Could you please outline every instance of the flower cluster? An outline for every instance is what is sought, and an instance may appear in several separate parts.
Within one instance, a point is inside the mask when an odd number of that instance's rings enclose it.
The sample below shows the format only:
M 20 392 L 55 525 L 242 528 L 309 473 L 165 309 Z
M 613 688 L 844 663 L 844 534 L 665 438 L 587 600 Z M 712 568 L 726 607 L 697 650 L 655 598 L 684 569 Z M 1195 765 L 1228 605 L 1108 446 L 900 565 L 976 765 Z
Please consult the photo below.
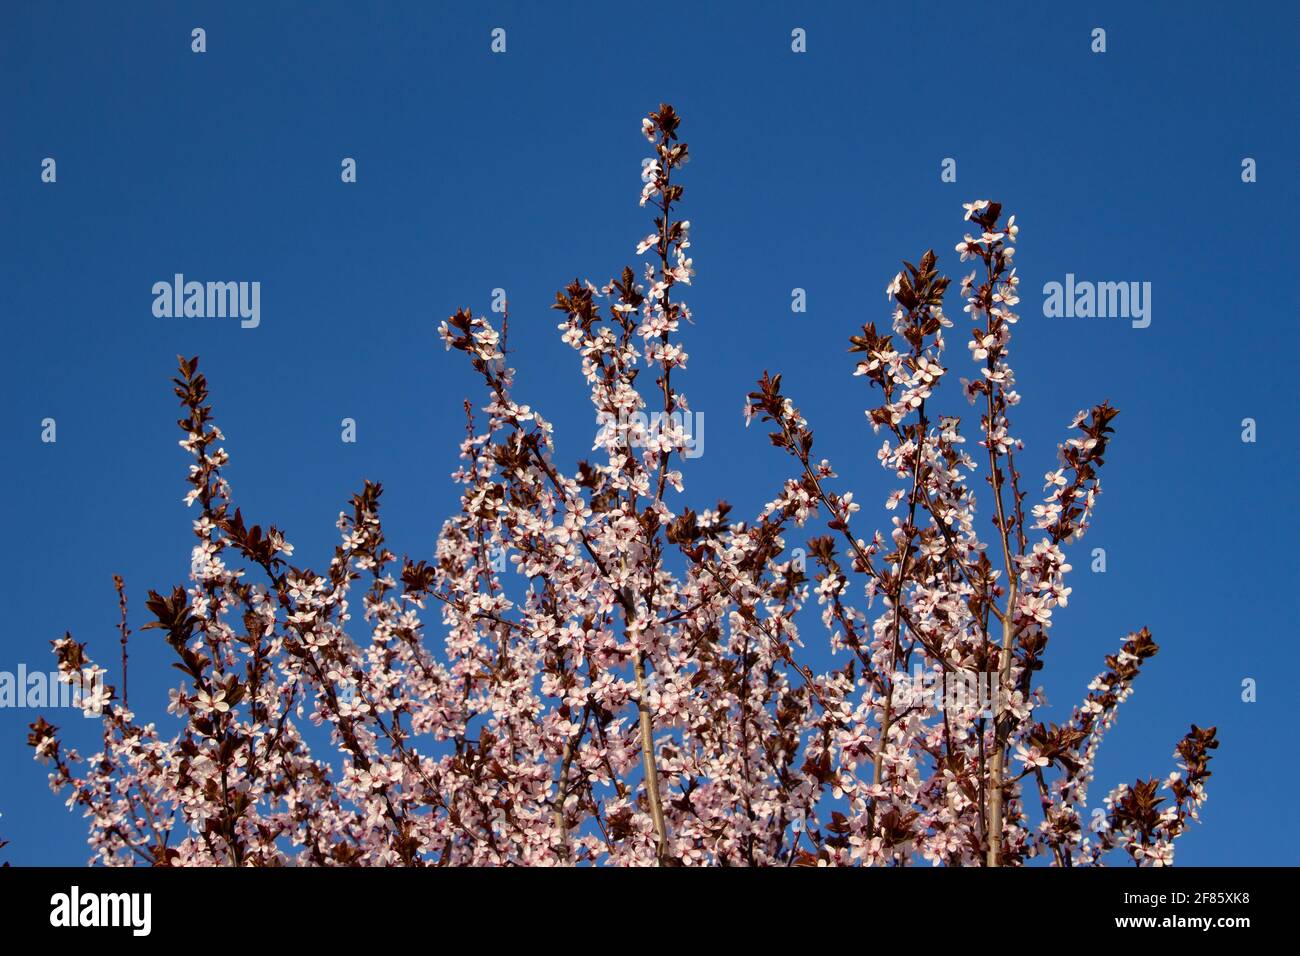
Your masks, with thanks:
M 933 410 L 945 377 L 946 289 L 932 250 L 898 272 L 885 291 L 893 313 L 883 330 L 868 322 L 849 344 L 872 398 L 865 417 L 881 442 L 876 458 L 899 485 L 887 498 L 888 531 L 858 531 L 861 503 L 814 450 L 814 433 L 776 376 L 765 373 L 744 407 L 792 462 L 791 474 L 752 521 L 736 516 L 725 499 L 699 511 L 683 502 L 688 435 L 674 428 L 643 442 L 620 424 L 602 430 L 594 459 L 567 470 L 556 459 L 551 422 L 516 398 L 503 326 L 460 309 L 438 329 L 447 348 L 464 354 L 484 387 L 480 406 L 467 402 L 459 468 L 460 510 L 443 525 L 431 559 L 399 559 L 384 546 L 380 486 L 367 482 L 339 518 L 340 541 L 323 573 L 296 565 L 283 531 L 246 522 L 222 473 L 228 460 L 196 359 L 180 360 L 181 446 L 192 456 L 187 501 L 198 510 L 189 586 L 148 596 L 148 610 L 184 674 L 167 707 L 176 731 L 139 723 L 125 700 L 126 605 L 122 600 L 123 687 L 104 690 L 103 749 L 83 761 L 42 718 L 28 738 L 56 788 L 87 816 L 95 859 L 106 864 L 275 866 L 280 865 L 1020 865 L 1040 856 L 1062 866 L 1101 864 L 1112 849 L 1145 865 L 1171 862 L 1173 842 L 1202 805 L 1215 730 L 1194 728 L 1179 745 L 1168 807 L 1153 780 L 1112 791 L 1101 828 L 1084 825 L 1097 745 L 1155 645 L 1145 629 L 1129 637 L 1064 725 L 1036 719 L 1045 699 L 1033 676 L 1042 668 L 1055 610 L 1068 604 L 1066 547 L 1088 529 L 1115 410 L 1104 404 L 1078 416 L 1045 485 L 1046 497 L 1026 513 L 1009 413 L 1020 402 L 1008 357 L 1019 281 L 1012 263 L 1019 227 L 983 199 L 965 206 L 974 229 L 956 248 L 977 267 L 961 284 L 977 375 L 961 382 L 978 415 L 973 428 Z M 598 420 L 623 424 L 646 412 L 679 422 L 690 410 L 677 378 L 689 358 L 680 341 L 694 269 L 679 177 L 689 155 L 675 110 L 665 104 L 642 122 L 651 147 L 640 202 L 654 210 L 654 229 L 636 248 L 649 261 L 601 285 L 576 279 L 555 296 L 562 340 L 576 351 Z M 821 622 L 838 664 L 818 673 L 802 660 L 808 626 Z M 54 644 L 65 674 L 96 668 L 70 636 Z M 934 676 L 939 693 L 911 693 L 907 672 Z M 978 485 L 994 527 L 989 541 L 976 528 Z

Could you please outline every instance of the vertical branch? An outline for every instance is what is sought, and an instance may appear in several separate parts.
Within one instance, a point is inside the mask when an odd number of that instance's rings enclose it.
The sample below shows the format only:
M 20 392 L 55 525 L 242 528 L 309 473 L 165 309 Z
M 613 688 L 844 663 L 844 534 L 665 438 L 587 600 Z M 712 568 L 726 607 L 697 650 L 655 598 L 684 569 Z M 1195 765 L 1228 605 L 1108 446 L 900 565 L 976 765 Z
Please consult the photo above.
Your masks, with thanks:
M 647 686 L 644 663 L 644 654 L 638 650 L 635 660 L 634 667 L 638 697 L 639 724 L 643 756 L 644 772 L 649 803 L 656 836 L 656 857 L 658 865 L 663 865 L 667 852 L 667 841 L 666 824 L 662 806 L 654 747 L 653 720 L 647 699 Z
M 989 811 L 987 866 L 1000 866 L 1004 809 L 1005 763 L 1005 724 L 1001 715 L 996 709 L 993 723 L 994 735 L 994 748 L 989 767 L 988 801 Z M 1014 585 L 1009 596 L 1008 612 L 1003 620 L 1003 636 L 999 655 L 998 676 L 999 692 L 994 695 L 995 705 L 1009 678 L 1011 659 L 1011 649 L 1014 633 L 1011 617 L 1011 608 L 1016 598 Z
M 566 741 L 557 778 L 557 796 L 553 814 L 554 824 L 559 834 L 560 842 L 560 856 L 567 861 L 569 855 L 568 829 L 565 809 L 568 793 L 568 778 L 572 760 L 584 735 L 590 711 L 590 703 L 584 707 L 579 723 L 578 730 Z
M 898 664 L 898 654 L 902 616 L 902 603 L 914 533 L 916 508 L 918 497 L 926 423 L 924 399 L 919 408 L 920 420 L 917 426 L 917 442 L 916 457 L 913 467 L 913 484 L 910 492 L 906 539 L 900 547 L 901 551 L 897 584 L 893 596 L 894 612 L 891 626 L 889 671 L 886 677 L 886 694 L 881 725 L 881 736 L 873 766 L 873 785 L 882 784 L 884 758 L 888 751 L 888 736 L 892 727 L 894 682 Z M 874 835 L 876 801 L 873 797 L 869 812 L 870 830 Z
M 684 143 L 674 146 L 679 119 L 670 105 L 661 104 L 660 110 L 651 114 L 643 125 L 643 130 L 654 145 L 661 164 L 653 185 L 660 197 L 657 204 L 662 214 L 654 247 L 659 259 L 659 293 L 657 307 L 653 291 L 646 304 L 651 316 L 657 308 L 662 318 L 663 328 L 659 337 L 661 351 L 659 357 L 663 370 L 658 382 L 663 396 L 663 421 L 659 427 L 672 430 L 671 417 L 677 402 L 671 383 L 672 360 L 668 350 L 675 308 L 670 298 L 670 290 L 677 278 L 669 262 L 670 249 L 675 243 L 681 248 L 680 226 L 671 220 L 673 200 L 681 195 L 682 187 L 671 184 L 671 168 L 685 161 L 688 147 Z M 653 717 L 649 705 L 644 650 L 637 649 L 634 660 L 634 673 L 638 697 L 638 716 L 647 794 L 656 836 L 656 861 L 662 866 L 667 856 L 667 827 L 662 805 L 655 750 Z M 671 449 L 657 445 L 659 459 L 654 487 L 654 506 L 661 505 L 666 486 Z M 625 618 L 630 629 L 636 618 L 634 597 L 626 587 L 623 592 Z M 647 560 L 659 562 L 658 533 L 656 529 L 645 550 Z M 632 513 L 636 511 L 636 493 L 631 491 Z M 647 342 L 647 361 L 652 351 Z M 651 573 L 651 582 L 657 581 L 657 575 Z M 653 613 L 653 598 L 648 608 Z M 653 193 L 645 192 L 643 200 Z
M 997 221 L 1001 211 L 1000 204 L 979 201 L 968 208 L 968 217 L 985 230 L 981 240 L 968 240 L 957 247 L 965 256 L 970 253 L 980 255 L 986 267 L 985 282 L 970 301 L 974 308 L 984 313 L 986 324 L 980 345 L 985 354 L 988 380 L 984 385 L 986 400 L 985 438 L 990 466 L 989 481 L 993 492 L 996 511 L 995 524 L 999 534 L 1008 584 L 1006 608 L 1001 617 L 1002 633 L 997 659 L 998 688 L 994 695 L 993 752 L 989 760 L 987 848 L 986 865 L 996 867 L 1001 861 L 1005 795 L 1005 770 L 1007 722 L 997 703 L 1009 680 L 1012 663 L 1019 576 L 1012 554 L 1009 526 L 1003 499 L 1004 474 L 999 463 L 1003 443 L 1011 444 L 1006 433 L 1006 401 L 1004 379 L 999 377 L 1005 369 L 1006 322 L 995 307 L 995 287 L 1004 270 L 1007 259 L 1002 253 Z
M 130 631 L 127 622 L 127 601 L 124 590 L 124 582 L 120 575 L 114 574 L 113 579 L 119 602 L 120 616 L 119 624 L 121 653 L 121 665 L 122 705 L 123 709 L 129 709 L 128 700 L 127 678 L 128 664 L 128 640 Z

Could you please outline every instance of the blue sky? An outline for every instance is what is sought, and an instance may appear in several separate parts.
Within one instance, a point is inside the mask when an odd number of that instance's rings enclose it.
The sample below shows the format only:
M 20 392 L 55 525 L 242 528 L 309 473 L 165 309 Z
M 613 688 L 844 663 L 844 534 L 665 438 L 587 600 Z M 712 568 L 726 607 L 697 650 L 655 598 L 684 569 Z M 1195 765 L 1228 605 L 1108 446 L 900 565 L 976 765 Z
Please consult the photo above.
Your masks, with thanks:
M 1146 624 L 1161 647 L 1103 749 L 1095 791 L 1173 768 L 1172 748 L 1191 721 L 1221 728 L 1204 824 L 1179 842 L 1180 864 L 1299 863 L 1290 730 L 1296 709 L 1296 582 L 1294 314 L 1297 10 L 1292 4 L 710 4 L 660 9 L 642 4 L 131 4 L 7 4 L 0 18 L 0 309 L 5 335 L 0 382 L 0 501 L 7 502 L 0 671 L 49 666 L 48 642 L 69 629 L 107 664 L 116 659 L 112 573 L 122 573 L 137 613 L 147 592 L 185 581 L 191 541 L 171 379 L 177 353 L 201 355 L 233 462 L 228 473 L 245 516 L 284 527 L 304 564 L 324 566 L 333 550 L 335 516 L 364 477 L 384 482 L 387 539 L 395 551 L 426 558 L 451 507 L 462 396 L 478 396 L 465 363 L 444 353 L 434 329 L 457 306 L 487 311 L 494 287 L 508 291 L 519 395 L 556 422 L 563 461 L 586 455 L 595 429 L 573 353 L 556 334 L 553 292 L 577 275 L 601 282 L 628 262 L 650 223 L 639 206 L 640 116 L 664 100 L 678 107 L 693 156 L 684 178 L 696 269 L 683 389 L 707 420 L 705 456 L 688 464 L 686 502 L 701 507 L 725 495 L 742 515 L 758 511 L 790 466 L 741 416 L 743 397 L 764 369 L 779 370 L 864 513 L 883 526 L 888 482 L 862 411 L 871 400 L 844 349 L 863 321 L 887 319 L 883 289 L 899 264 L 933 246 L 954 278 L 963 200 L 994 198 L 1019 217 L 1022 305 L 1013 358 L 1024 403 L 1014 421 L 1031 479 L 1048 468 L 1073 412 L 1108 398 L 1121 410 L 1095 525 L 1074 556 L 1071 605 L 1058 614 L 1044 682 L 1059 717 L 1128 632 Z M 13 864 L 84 862 L 84 826 L 50 792 L 23 739 L 32 711 L 0 709 L 0 837 Z M 180 272 L 193 279 L 261 281 L 261 325 L 153 316 L 151 286 Z M 1152 283 L 1152 323 L 1042 316 L 1042 285 L 1065 278 Z M 175 675 L 153 631 L 133 641 L 131 695 L 137 713 L 158 718 Z M 90 722 L 58 714 L 82 746 L 94 749 Z M 965 374 L 964 336 L 951 336 L 950 366 Z M 1108 573 L 1088 572 L 1090 548 L 1106 548 Z M 357 420 L 357 444 L 339 441 L 342 418 Z M 507 30 L 507 53 L 489 52 L 492 28 Z M 342 158 L 357 159 L 358 182 L 340 182 Z M 42 158 L 57 159 L 57 183 L 40 182 Z M 793 287 L 807 290 L 808 312 L 791 314 Z M 190 52 L 192 28 L 207 30 L 207 53 Z M 807 30 L 807 54 L 790 52 L 793 28 Z M 57 419 L 57 444 L 40 441 L 43 418 Z M 1257 703 L 1241 702 L 1242 679 L 1259 681 Z M 1107 52 L 1090 52 L 1092 28 L 1107 30 Z M 939 181 L 944 158 L 957 159 L 957 183 Z M 1258 182 L 1241 182 L 1242 158 L 1257 160 Z M 1258 441 L 1240 441 L 1244 417 L 1257 420 Z

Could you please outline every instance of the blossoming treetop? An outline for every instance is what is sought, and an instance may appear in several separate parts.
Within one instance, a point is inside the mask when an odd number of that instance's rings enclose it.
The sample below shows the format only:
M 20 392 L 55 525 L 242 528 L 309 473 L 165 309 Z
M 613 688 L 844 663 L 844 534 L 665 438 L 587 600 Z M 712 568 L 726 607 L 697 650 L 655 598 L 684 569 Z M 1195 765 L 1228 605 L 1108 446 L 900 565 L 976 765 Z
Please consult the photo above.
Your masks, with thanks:
M 1008 358 L 1019 281 L 1012 261 L 1019 228 L 994 201 L 964 207 L 971 229 L 956 251 L 976 268 L 960 282 L 975 372 L 961 382 L 978 424 L 936 414 L 936 393 L 945 376 L 947 279 L 932 251 L 904 267 L 887 286 L 892 318 L 851 338 L 883 467 L 896 479 L 888 533 L 862 530 L 859 501 L 837 479 L 778 375 L 764 374 L 745 406 L 791 463 L 790 475 L 759 514 L 743 521 L 724 500 L 698 512 L 682 502 L 688 404 L 676 374 L 688 361 L 680 337 L 693 266 L 678 174 L 689 156 L 674 108 L 665 104 L 642 122 L 652 150 L 640 202 L 654 210 L 654 229 L 636 249 L 649 260 L 600 286 L 575 280 L 555 297 L 563 340 L 576 350 L 601 428 L 596 459 L 568 470 L 555 460 L 551 423 L 516 397 L 502 329 L 462 309 L 439 332 L 482 378 L 484 405 L 465 405 L 460 512 L 444 524 L 431 560 L 400 560 L 384 546 L 379 485 L 367 482 L 339 519 L 341 541 L 323 573 L 295 566 L 283 531 L 246 522 L 221 471 L 228 462 L 197 359 L 181 360 L 177 379 L 196 538 L 190 587 L 149 595 L 148 608 L 184 675 L 168 706 L 176 732 L 140 722 L 114 689 L 104 715 L 104 750 L 83 762 L 43 719 L 32 725 L 30 744 L 89 819 L 91 846 L 99 863 L 177 865 L 603 864 L 664 865 L 1022 864 L 1038 856 L 1060 866 L 1098 864 L 1118 850 L 1139 864 L 1164 864 L 1202 802 L 1216 730 L 1193 727 L 1177 746 L 1178 773 L 1113 789 L 1096 824 L 1085 816 L 1097 747 L 1156 645 L 1145 628 L 1127 636 L 1065 722 L 1044 722 L 1035 674 L 1044 664 L 1054 612 L 1068 601 L 1066 546 L 1087 531 L 1116 411 L 1105 403 L 1079 414 L 1032 504 L 1019 469 L 1025 453 L 1008 417 L 1020 401 Z M 819 673 L 801 659 L 814 603 L 839 667 Z M 54 645 L 64 673 L 98 669 L 69 636 Z M 929 675 L 941 689 L 982 685 L 991 694 L 915 694 L 907 672 Z M 986 541 L 976 529 L 976 477 L 994 534 Z M 647 407 L 665 427 L 645 429 Z

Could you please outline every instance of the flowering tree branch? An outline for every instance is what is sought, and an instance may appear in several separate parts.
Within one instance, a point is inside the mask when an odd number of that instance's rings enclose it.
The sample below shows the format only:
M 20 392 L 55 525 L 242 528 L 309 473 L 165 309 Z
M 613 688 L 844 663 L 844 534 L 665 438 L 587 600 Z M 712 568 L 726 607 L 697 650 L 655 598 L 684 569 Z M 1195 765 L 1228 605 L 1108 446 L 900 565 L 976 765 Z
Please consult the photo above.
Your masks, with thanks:
M 1167 778 L 1119 786 L 1084 824 L 1098 744 L 1156 646 L 1146 629 L 1130 634 L 1065 723 L 1046 722 L 1035 675 L 1043 666 L 1055 610 L 1068 604 L 1066 549 L 1088 529 L 1116 410 L 1103 403 L 1075 417 L 1039 503 L 1026 510 L 1009 414 L 1020 402 L 1008 356 L 1019 282 L 1013 262 L 1019 227 L 983 199 L 965 206 L 974 230 L 956 248 L 978 266 L 961 284 L 976 370 L 962 390 L 981 415 L 968 452 L 959 417 L 937 414 L 945 377 L 948 282 L 931 250 L 888 283 L 889 325 L 867 322 L 848 344 L 872 394 L 865 418 L 881 442 L 876 458 L 899 486 L 888 496 L 889 533 L 860 531 L 860 501 L 845 489 L 777 375 L 765 372 L 746 401 L 746 420 L 770 423 L 770 442 L 790 457 L 790 472 L 758 515 L 744 521 L 724 499 L 704 508 L 684 497 L 691 408 L 679 385 L 688 357 L 681 340 L 693 270 L 680 174 L 690 155 L 675 110 L 664 104 L 642 123 L 650 147 L 641 199 L 656 215 L 636 254 L 650 257 L 600 286 L 576 278 L 555 295 L 561 338 L 576 351 L 599 427 L 589 462 L 557 463 L 551 422 L 517 398 L 505 343 L 507 329 L 462 308 L 440 325 L 440 338 L 475 370 L 483 397 L 465 404 L 457 512 L 444 523 L 431 556 L 399 559 L 384 545 L 381 486 L 367 481 L 338 518 L 339 542 L 322 572 L 299 566 L 283 531 L 246 520 L 222 474 L 228 459 L 197 358 L 181 359 L 176 380 L 195 534 L 189 586 L 149 594 L 147 608 L 183 678 L 170 697 L 171 737 L 138 720 L 126 702 L 127 604 L 119 578 L 121 681 L 82 703 L 103 713 L 103 749 L 84 761 L 43 718 L 32 725 L 29 742 L 51 769 L 50 784 L 86 815 L 95 860 L 112 865 L 898 865 L 1022 865 L 1040 857 L 1058 866 L 1098 865 L 1115 858 L 1163 866 L 1204 800 L 1216 730 L 1194 726 L 1176 749 L 1180 768 Z M 64 677 L 104 673 L 68 635 L 53 644 Z M 984 469 L 995 541 L 977 532 L 976 473 Z M 819 622 L 834 658 L 827 670 L 814 669 L 803 649 Z

